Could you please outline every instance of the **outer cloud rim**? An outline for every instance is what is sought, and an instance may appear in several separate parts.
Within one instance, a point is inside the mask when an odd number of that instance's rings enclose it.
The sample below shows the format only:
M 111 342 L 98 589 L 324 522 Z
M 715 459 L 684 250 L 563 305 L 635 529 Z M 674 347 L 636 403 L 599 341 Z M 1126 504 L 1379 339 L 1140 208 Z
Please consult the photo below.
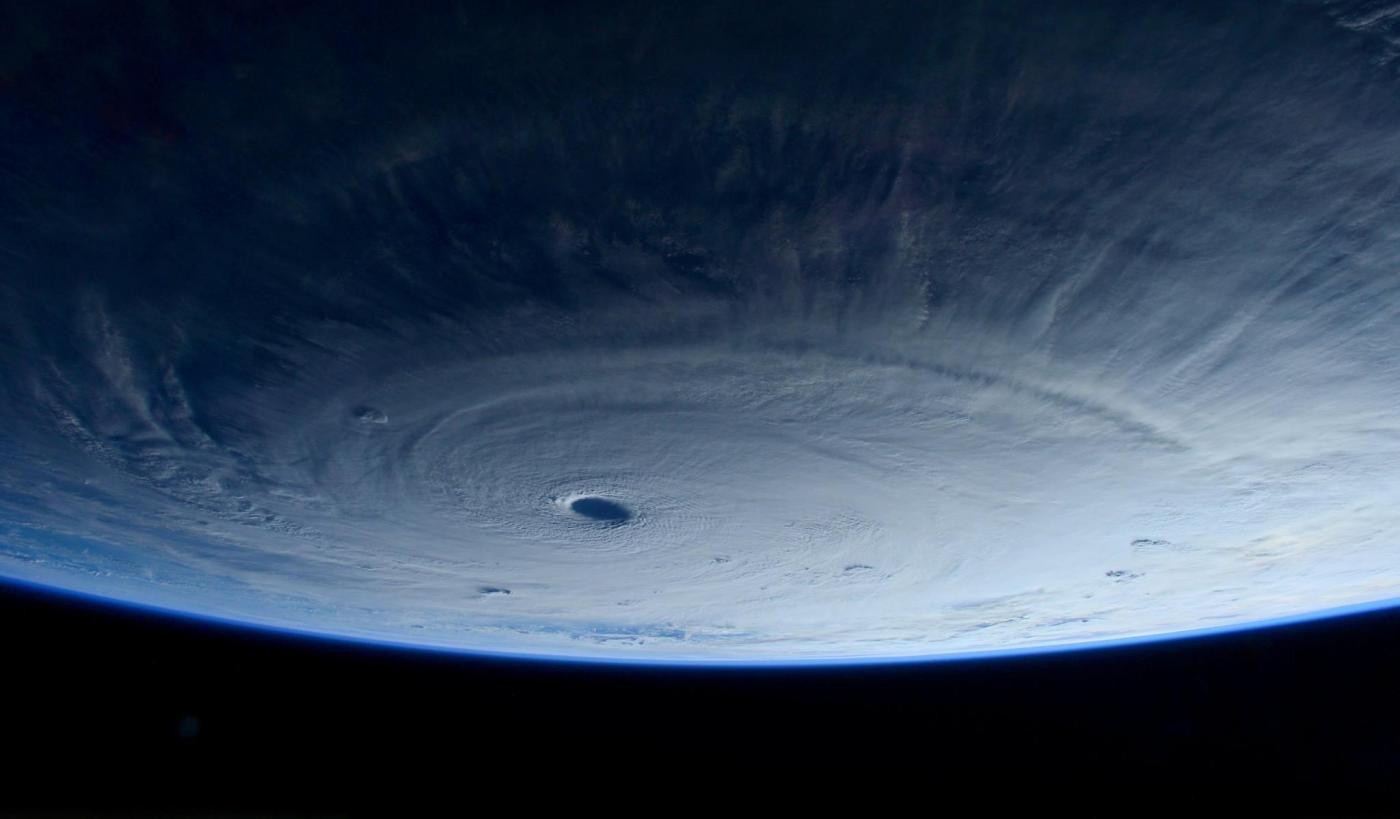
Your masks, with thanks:
M 1400 597 L 1324 609 L 1307 613 L 1157 634 L 1015 648 L 914 655 L 772 659 L 717 659 L 598 656 L 469 648 L 335 633 L 294 626 L 273 625 L 201 613 L 0 575 L 0 592 L 19 588 L 44 597 L 74 599 L 90 604 L 160 617 L 173 624 L 181 621 L 296 640 L 456 658 L 549 665 L 675 669 L 717 671 L 751 669 L 805 669 L 964 664 L 1088 652 L 1171 643 L 1341 619 L 1400 608 Z

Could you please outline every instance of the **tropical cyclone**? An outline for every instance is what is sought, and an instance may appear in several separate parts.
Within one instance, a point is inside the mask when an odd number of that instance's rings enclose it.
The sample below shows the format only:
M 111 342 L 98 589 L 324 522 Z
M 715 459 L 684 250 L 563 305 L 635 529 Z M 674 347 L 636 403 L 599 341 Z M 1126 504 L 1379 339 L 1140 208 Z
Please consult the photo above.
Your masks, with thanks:
M 99 8 L 28 4 L 0 38 L 0 308 L 0 578 L 246 624 L 414 646 L 625 661 L 838 662 L 1018 651 L 1151 638 L 1394 603 L 1400 590 L 1400 218 L 1400 122 L 1391 3 L 1348 2 L 937 3 L 674 4 L 666 8 L 424 3 L 378 20 L 336 2 L 238 13 L 155 2 L 131 26 L 108 27 Z M 92 48 L 63 52 L 73 30 L 94 33 Z
M 1144 389 L 1100 374 L 1092 391 L 1050 365 L 1009 367 L 1007 356 L 979 351 L 983 367 L 949 354 L 942 360 L 850 339 L 765 339 L 736 343 L 581 347 L 499 356 L 464 356 L 454 344 L 405 367 L 401 353 L 354 356 L 354 367 L 305 367 L 282 384 L 236 394 L 216 417 L 241 419 L 237 427 L 193 435 L 166 407 L 137 406 L 117 426 L 148 428 L 102 450 L 109 468 L 77 498 L 39 497 L 54 506 L 143 510 L 140 529 L 111 524 L 93 592 L 115 590 L 185 610 L 351 637 L 470 649 L 603 658 L 712 661 L 882 658 L 1030 648 L 1152 635 L 1250 621 L 1366 602 L 1379 590 L 1355 577 L 1388 578 L 1395 478 L 1380 475 L 1395 451 L 1338 453 L 1322 418 L 1291 417 L 1319 434 L 1314 446 L 1279 451 L 1281 429 L 1260 414 L 1236 415 L 1229 379 L 1199 384 L 1190 406 L 1140 405 Z M 7 565 L 38 581 L 57 577 L 59 551 L 32 526 L 6 550 Z M 73 444 L 114 437 L 69 424 Z

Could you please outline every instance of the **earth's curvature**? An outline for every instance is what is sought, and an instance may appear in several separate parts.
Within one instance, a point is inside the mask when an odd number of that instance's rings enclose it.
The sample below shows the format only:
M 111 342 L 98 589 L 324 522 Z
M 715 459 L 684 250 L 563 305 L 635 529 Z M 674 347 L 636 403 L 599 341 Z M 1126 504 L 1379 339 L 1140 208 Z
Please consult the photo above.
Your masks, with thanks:
M 397 15 L 360 3 L 31 5 L 7 10 L 0 32 L 0 578 L 192 615 L 335 637 L 513 655 L 649 662 L 842 662 L 1026 651 L 1165 637 L 1391 604 L 1400 588 L 1400 10 L 1378 2 L 1029 2 L 410 5 Z

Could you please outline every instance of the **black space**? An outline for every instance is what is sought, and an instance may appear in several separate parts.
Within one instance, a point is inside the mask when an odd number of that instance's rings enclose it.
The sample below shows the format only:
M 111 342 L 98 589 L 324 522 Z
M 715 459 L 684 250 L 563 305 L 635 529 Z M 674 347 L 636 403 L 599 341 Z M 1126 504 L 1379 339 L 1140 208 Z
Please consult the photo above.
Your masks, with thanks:
M 1219 800 L 1220 794 L 1331 805 L 1396 799 L 1400 744 L 1399 611 L 1231 635 L 1010 660 L 818 670 L 675 670 L 485 660 L 278 636 L 187 621 L 7 587 L 0 599 L 5 632 L 6 742 L 27 751 L 10 767 L 6 801 L 23 804 L 162 803 L 266 806 L 289 798 L 341 805 L 362 791 L 449 768 L 475 782 L 559 770 L 645 780 L 653 774 L 722 777 L 739 770 L 867 770 L 954 788 L 994 786 L 988 796 L 1027 795 L 1034 787 L 1067 785 L 1084 793 L 1142 787 L 1155 799 Z

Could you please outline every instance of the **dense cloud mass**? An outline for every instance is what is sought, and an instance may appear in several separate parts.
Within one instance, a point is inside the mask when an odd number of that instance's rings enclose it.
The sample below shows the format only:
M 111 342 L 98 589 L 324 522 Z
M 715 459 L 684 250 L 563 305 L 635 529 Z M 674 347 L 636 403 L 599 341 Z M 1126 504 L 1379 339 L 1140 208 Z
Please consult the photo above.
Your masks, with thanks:
M 508 653 L 636 660 L 849 660 L 999 651 L 1173 634 L 1388 602 L 1400 591 L 1400 72 L 1400 8 L 1374 2 L 722 4 L 682 9 L 623 4 L 423 4 L 391 18 L 354 4 L 145 4 L 114 21 L 89 4 L 12 10 L 0 30 L 0 576 L 190 613 L 354 638 Z

